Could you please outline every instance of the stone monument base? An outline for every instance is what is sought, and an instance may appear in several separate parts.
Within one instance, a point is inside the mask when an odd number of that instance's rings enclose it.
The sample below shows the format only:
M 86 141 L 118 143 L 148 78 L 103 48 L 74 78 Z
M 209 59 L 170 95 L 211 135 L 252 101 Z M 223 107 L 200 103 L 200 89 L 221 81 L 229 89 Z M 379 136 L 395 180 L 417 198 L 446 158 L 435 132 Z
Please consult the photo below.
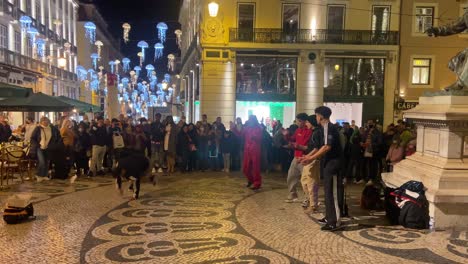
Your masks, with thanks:
M 442 229 L 458 227 L 468 227 L 468 96 L 436 96 L 432 97 L 421 97 L 417 107 L 405 112 L 404 117 L 412 121 L 417 127 L 417 152 L 401 162 L 395 165 L 393 173 L 383 173 L 382 178 L 389 187 L 398 187 L 410 180 L 421 181 L 428 188 L 426 195 L 430 203 L 430 216 L 434 218 L 436 229 Z

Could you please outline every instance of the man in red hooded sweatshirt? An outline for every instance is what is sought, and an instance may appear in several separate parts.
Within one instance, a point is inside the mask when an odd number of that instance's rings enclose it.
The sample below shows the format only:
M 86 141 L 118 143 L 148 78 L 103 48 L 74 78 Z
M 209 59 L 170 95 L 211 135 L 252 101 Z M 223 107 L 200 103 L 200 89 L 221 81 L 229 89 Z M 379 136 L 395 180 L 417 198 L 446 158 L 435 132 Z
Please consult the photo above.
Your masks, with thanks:
M 243 173 L 247 178 L 248 182 L 247 187 L 251 187 L 253 183 L 252 190 L 256 190 L 260 189 L 261 185 L 261 151 L 262 133 L 262 129 L 255 115 L 251 115 L 245 125 L 242 131 L 242 135 L 245 143 L 244 148 Z

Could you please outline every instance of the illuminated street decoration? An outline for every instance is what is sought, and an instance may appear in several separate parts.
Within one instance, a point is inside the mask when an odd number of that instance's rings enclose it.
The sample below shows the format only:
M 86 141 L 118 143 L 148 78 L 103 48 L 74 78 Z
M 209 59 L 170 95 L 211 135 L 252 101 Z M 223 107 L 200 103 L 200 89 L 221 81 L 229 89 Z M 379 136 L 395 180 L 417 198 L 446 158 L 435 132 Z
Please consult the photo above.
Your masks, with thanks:
M 152 75 L 154 70 L 155 70 L 154 66 L 150 64 L 147 64 L 149 65 L 145 65 L 147 66 L 145 67 L 147 71 L 147 75 L 148 79 L 150 79 Z
M 84 24 L 85 32 L 85 37 L 89 40 L 91 44 L 93 44 L 95 43 L 96 35 L 96 25 L 92 22 L 87 22 Z
M 169 54 L 167 58 L 168 58 L 168 68 L 169 72 L 170 72 L 174 71 L 175 67 L 175 56 L 173 54 Z
M 115 69 L 114 65 L 115 67 L 115 62 L 114 61 L 110 61 L 109 64 L 111 71 L 112 75 L 113 74 L 115 73 L 114 69 Z
M 98 59 L 100 59 L 99 55 L 96 53 L 92 53 L 90 56 L 92 60 L 94 70 L 95 69 L 97 69 L 97 63 Z
M 130 62 L 131 62 L 129 58 L 123 58 L 122 60 L 123 66 L 123 70 L 124 72 L 128 72 L 130 68 Z
M 21 25 L 21 29 L 23 32 L 27 32 L 27 31 L 30 27 L 32 23 L 32 19 L 28 16 L 21 16 L 19 20 Z
M 140 74 L 141 70 L 142 70 L 140 66 L 136 66 L 135 65 L 134 70 L 136 73 L 137 78 Z
M 179 29 L 178 29 L 174 32 L 176 36 L 176 42 L 179 48 L 180 49 L 181 49 L 182 37 L 182 31 Z
M 166 40 L 166 35 L 168 28 L 167 24 L 163 22 L 161 22 L 157 24 L 158 38 L 160 39 L 161 43 L 164 43 Z
M 33 27 L 30 27 L 27 31 L 28 34 L 30 39 L 31 46 L 33 46 L 34 45 L 36 41 L 36 37 L 39 33 L 37 29 Z
M 129 39 L 129 34 L 131 29 L 131 25 L 129 23 L 125 23 L 122 25 L 123 31 L 123 39 L 125 43 L 128 43 Z
M 64 52 L 68 54 L 71 54 L 71 44 L 69 42 L 65 42 L 67 43 L 64 43 Z
M 94 44 L 97 48 L 97 53 L 99 56 L 100 58 L 101 56 L 101 52 L 103 44 L 104 45 L 102 41 L 99 40 L 94 43 Z
M 164 76 L 164 80 L 166 83 L 170 83 L 171 82 L 171 78 L 170 74 L 165 74 Z
M 87 79 L 87 73 L 86 69 L 82 66 L 78 65 L 76 68 L 76 72 L 77 76 L 80 81 L 83 81 Z
M 145 59 L 145 49 L 149 48 L 148 47 L 148 43 L 144 41 L 140 41 L 140 43 L 139 41 L 137 45 L 140 49 L 141 47 L 141 57 L 143 63 Z
M 36 46 L 37 54 L 39 57 L 43 57 L 45 56 L 45 52 L 46 42 L 44 39 L 40 38 L 36 40 Z
M 156 43 L 154 46 L 155 50 L 155 60 L 161 58 L 163 55 L 164 45 L 160 43 Z

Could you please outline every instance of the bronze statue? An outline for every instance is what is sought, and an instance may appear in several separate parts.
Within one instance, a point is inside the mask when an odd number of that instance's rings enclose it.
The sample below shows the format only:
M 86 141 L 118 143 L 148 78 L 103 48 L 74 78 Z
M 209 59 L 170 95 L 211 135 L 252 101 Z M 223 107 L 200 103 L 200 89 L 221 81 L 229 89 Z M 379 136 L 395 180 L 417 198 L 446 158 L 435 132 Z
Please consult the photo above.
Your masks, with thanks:
M 462 90 L 468 87 L 468 63 L 467 59 L 468 51 L 468 47 L 466 49 L 457 54 L 449 63 L 448 67 L 457 75 L 457 81 L 453 84 L 444 89 L 447 91 Z M 461 33 L 468 29 L 468 9 L 462 17 L 458 19 L 455 23 L 439 27 L 433 27 L 429 28 L 426 32 L 430 37 L 449 36 Z

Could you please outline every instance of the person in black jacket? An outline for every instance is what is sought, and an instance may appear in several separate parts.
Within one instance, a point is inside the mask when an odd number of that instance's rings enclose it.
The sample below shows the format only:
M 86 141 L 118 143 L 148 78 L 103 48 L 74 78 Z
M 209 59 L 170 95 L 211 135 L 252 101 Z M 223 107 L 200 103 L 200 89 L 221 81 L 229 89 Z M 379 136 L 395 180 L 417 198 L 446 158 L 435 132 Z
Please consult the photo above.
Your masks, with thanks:
M 109 141 L 109 135 L 105 126 L 103 118 L 99 117 L 97 120 L 97 124 L 94 124 L 91 128 L 90 132 L 91 136 L 92 149 L 91 166 L 90 170 L 87 177 L 96 176 L 98 172 L 100 175 L 104 175 L 103 161 L 105 153 L 106 153 L 107 145 Z
M 181 157 L 182 157 L 182 161 L 180 165 L 180 168 L 182 172 L 184 172 L 188 171 L 188 166 L 190 150 L 191 139 L 188 133 L 188 125 L 183 125 L 183 126 L 177 137 L 177 155 Z
M 12 131 L 9 125 L 6 121 L 4 116 L 2 115 L 0 115 L 0 143 L 8 142 L 8 141 L 12 134 Z
M 92 145 L 91 144 L 91 138 L 89 134 L 86 130 L 86 124 L 80 124 L 78 130 L 78 134 L 77 132 L 78 137 L 75 144 L 75 155 L 76 159 L 75 159 L 77 174 L 70 179 L 73 184 L 75 178 L 81 176 L 82 169 L 85 176 L 89 171 L 89 160 L 91 152 Z
M 33 157 L 37 157 L 38 163 L 36 177 L 37 181 L 40 182 L 44 180 L 49 180 L 48 173 L 51 160 L 55 161 L 55 176 L 61 178 L 66 178 L 65 171 L 65 162 L 64 155 L 61 155 L 62 162 L 60 162 L 60 157 L 59 153 L 64 150 L 63 142 L 59 130 L 50 124 L 50 120 L 46 117 L 42 117 L 40 121 L 40 125 L 35 128 L 31 136 L 30 147 L 30 155 Z
M 162 173 L 165 162 L 164 161 L 164 145 L 165 127 L 161 120 L 161 113 L 156 113 L 154 122 L 151 125 L 150 131 L 151 149 L 151 159 L 150 166 L 151 170 L 156 167 L 158 168 L 158 173 Z
M 231 131 L 225 131 L 221 142 L 221 150 L 223 155 L 224 167 L 223 171 L 229 173 L 231 168 L 231 153 L 233 153 L 234 145 L 234 138 Z

